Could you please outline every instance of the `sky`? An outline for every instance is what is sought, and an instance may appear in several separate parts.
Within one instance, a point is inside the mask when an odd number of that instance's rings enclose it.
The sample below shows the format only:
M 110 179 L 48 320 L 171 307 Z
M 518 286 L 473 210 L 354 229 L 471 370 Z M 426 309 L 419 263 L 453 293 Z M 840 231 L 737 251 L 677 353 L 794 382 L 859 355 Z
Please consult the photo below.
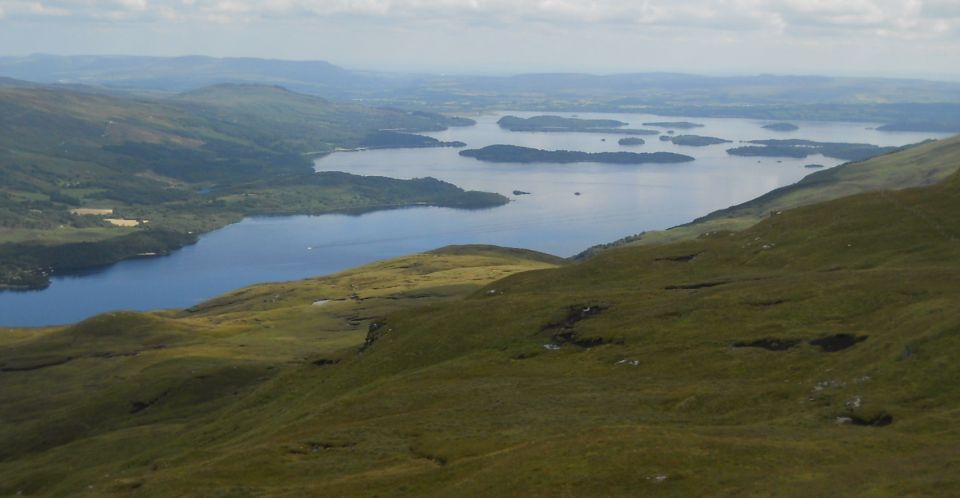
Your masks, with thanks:
M 354 69 L 494 74 L 561 71 L 601 73 L 671 71 L 707 74 L 819 74 L 917 77 L 960 80 L 960 0 L 47 0 L 0 0 L 0 55 L 54 54 L 179 55 L 241 56 L 305 60 L 325 60 Z

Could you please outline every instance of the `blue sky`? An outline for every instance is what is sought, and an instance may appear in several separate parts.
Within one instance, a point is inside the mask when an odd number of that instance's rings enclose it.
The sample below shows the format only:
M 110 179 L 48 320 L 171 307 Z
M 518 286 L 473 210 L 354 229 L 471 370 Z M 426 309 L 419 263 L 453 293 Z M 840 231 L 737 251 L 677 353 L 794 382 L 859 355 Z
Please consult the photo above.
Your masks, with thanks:
M 553 71 L 613 72 L 678 71 L 715 74 L 790 73 L 934 77 L 960 79 L 960 0 L 336 0 L 0 0 L 0 54 L 23 55 L 33 53 L 249 56 L 290 59 L 322 59 L 353 68 L 447 72 L 507 73 Z

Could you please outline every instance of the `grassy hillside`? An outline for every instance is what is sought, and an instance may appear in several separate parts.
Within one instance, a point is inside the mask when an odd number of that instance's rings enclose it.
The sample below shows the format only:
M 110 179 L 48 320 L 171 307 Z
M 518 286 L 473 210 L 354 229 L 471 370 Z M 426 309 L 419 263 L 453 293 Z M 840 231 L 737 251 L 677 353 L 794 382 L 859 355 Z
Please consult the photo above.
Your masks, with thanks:
M 618 248 L 579 264 L 522 272 L 500 279 L 483 265 L 440 282 L 445 292 L 390 289 L 398 281 L 416 287 L 415 275 L 432 268 L 431 258 L 473 257 L 470 250 L 459 249 L 302 284 L 255 287 L 187 311 L 148 315 L 108 315 L 62 330 L 6 333 L 1 356 L 4 401 L 0 493 L 54 496 L 930 496 L 960 494 L 958 443 L 960 324 L 960 219 L 960 172 L 940 183 L 929 187 L 866 193 L 784 211 L 740 232 L 723 232 L 680 243 Z M 334 326 L 310 321 L 311 299 L 343 299 L 316 307 L 405 303 L 398 296 L 425 301 L 422 306 L 343 313 L 340 319 L 369 324 L 362 346 L 333 353 L 320 342 Z M 191 349 L 159 348 L 124 357 L 126 340 L 148 348 L 188 341 Z M 517 270 L 531 261 L 514 252 L 507 266 Z M 915 161 L 936 161 L 942 149 L 929 149 Z M 280 349 L 310 360 L 286 361 Z M 376 274 L 395 272 L 386 284 Z M 297 285 L 316 286 L 301 295 Z M 463 281 L 486 286 L 461 288 Z
M 34 458 L 60 460 L 59 450 L 73 445 L 100 444 L 132 437 L 136 443 L 127 450 L 111 449 L 108 466 L 151 447 L 168 450 L 187 419 L 201 418 L 231 406 L 303 366 L 320 374 L 363 344 L 369 325 L 381 317 L 398 310 L 461 298 L 494 280 L 520 271 L 556 267 L 560 259 L 527 251 L 482 247 L 453 247 L 431 253 L 394 259 L 327 277 L 297 282 L 262 285 L 243 289 L 189 309 L 149 314 L 113 313 L 96 317 L 71 327 L 29 331 L 0 329 L 0 436 L 0 496 L 82 492 L 93 475 L 82 472 L 64 480 L 49 480 L 48 470 L 24 473 L 14 469 Z M 70 456 L 98 460 L 108 455 L 94 451 Z M 96 485 L 88 490 L 95 495 L 110 491 Z
M 313 173 L 311 157 L 340 147 L 355 148 L 382 129 L 435 130 L 469 122 L 430 113 L 368 108 L 293 93 L 278 87 L 247 85 L 221 85 L 166 99 L 117 97 L 48 87 L 0 86 L 0 286 L 38 287 L 44 284 L 51 269 L 56 272 L 115 261 L 143 252 L 164 252 L 195 239 L 195 235 L 252 214 L 320 213 L 349 209 L 371 209 L 424 204 L 470 208 L 496 206 L 507 202 L 504 196 L 464 191 L 450 184 L 430 179 L 405 180 Z M 80 253 L 103 256 L 95 260 L 69 256 Z M 64 244 L 95 244 L 68 247 Z
M 748 202 L 715 212 L 686 224 L 663 231 L 652 231 L 625 238 L 613 243 L 592 248 L 580 256 L 589 256 L 605 249 L 627 245 L 661 244 L 693 239 L 714 232 L 743 230 L 774 214 L 784 210 L 866 192 L 896 190 L 931 185 L 941 181 L 960 169 L 960 135 L 948 139 L 933 141 L 862 161 L 847 163 L 837 167 L 811 174 L 795 184 L 777 189 Z

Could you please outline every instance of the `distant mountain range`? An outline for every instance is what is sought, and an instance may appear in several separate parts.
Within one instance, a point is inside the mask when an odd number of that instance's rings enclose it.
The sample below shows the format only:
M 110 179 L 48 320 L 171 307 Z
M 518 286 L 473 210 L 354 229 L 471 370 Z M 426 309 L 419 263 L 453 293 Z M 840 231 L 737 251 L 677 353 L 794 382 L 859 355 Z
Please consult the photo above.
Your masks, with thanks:
M 859 121 L 884 124 L 884 129 L 937 132 L 960 131 L 960 82 L 944 82 L 909 79 L 855 78 L 768 75 L 720 77 L 669 73 L 644 73 L 601 75 L 567 73 L 491 76 L 394 73 L 351 70 L 322 61 L 295 61 L 249 58 L 105 56 L 71 56 L 33 55 L 22 57 L 0 57 L 0 76 L 38 83 L 52 84 L 104 93 L 173 94 L 218 84 L 235 83 L 278 85 L 293 91 L 339 100 L 359 100 L 371 105 L 446 112 L 489 110 L 517 110 L 559 112 L 640 112 L 669 116 L 716 116 L 779 120 Z
M 282 85 L 288 89 L 333 97 L 342 97 L 389 88 L 394 77 L 389 75 L 377 75 L 348 70 L 323 61 L 291 61 L 245 58 L 217 58 L 200 56 L 168 57 L 114 56 L 69 56 L 33 55 L 25 57 L 0 57 L 0 76 L 43 83 L 76 84 L 122 89 L 180 92 L 222 83 L 253 83 Z M 398 84 L 409 78 L 399 78 Z
M 117 88 L 177 92 L 220 83 L 249 83 L 278 84 L 295 91 L 319 94 L 329 97 L 410 100 L 414 98 L 433 100 L 458 96 L 462 104 L 479 105 L 496 101 L 523 103 L 519 96 L 548 96 L 552 99 L 592 96 L 603 102 L 624 107 L 669 103 L 680 104 L 764 103 L 771 104 L 937 102 L 960 103 L 960 83 L 907 79 L 761 75 L 720 77 L 673 73 L 642 73 L 599 75 L 571 73 L 526 74 L 511 76 L 487 76 L 373 72 L 346 69 L 324 61 L 297 61 L 249 58 L 110 56 L 61 56 L 38 54 L 22 57 L 0 57 L 0 76 L 44 83 L 79 84 Z

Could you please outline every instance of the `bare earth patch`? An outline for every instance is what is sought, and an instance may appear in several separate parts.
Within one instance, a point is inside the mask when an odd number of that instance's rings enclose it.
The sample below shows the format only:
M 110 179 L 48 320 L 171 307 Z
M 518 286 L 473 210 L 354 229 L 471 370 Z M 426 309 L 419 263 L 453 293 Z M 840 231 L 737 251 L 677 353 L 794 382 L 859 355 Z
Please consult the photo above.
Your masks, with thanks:
M 140 226 L 141 222 L 137 220 L 124 219 L 114 218 L 108 218 L 104 220 L 115 226 L 124 227 L 135 227 Z

